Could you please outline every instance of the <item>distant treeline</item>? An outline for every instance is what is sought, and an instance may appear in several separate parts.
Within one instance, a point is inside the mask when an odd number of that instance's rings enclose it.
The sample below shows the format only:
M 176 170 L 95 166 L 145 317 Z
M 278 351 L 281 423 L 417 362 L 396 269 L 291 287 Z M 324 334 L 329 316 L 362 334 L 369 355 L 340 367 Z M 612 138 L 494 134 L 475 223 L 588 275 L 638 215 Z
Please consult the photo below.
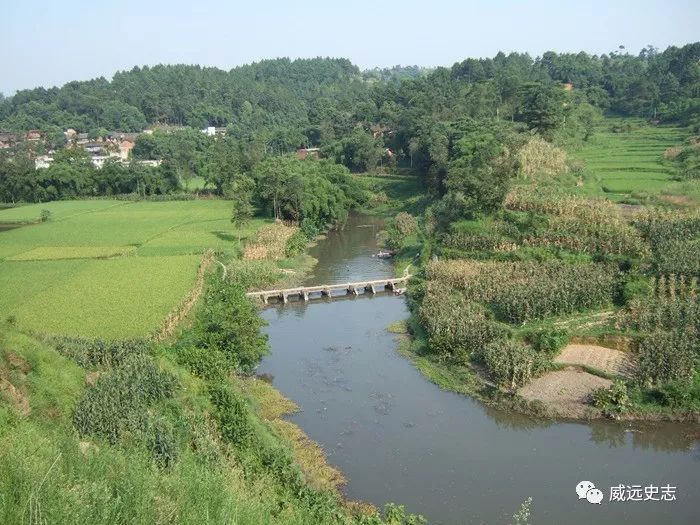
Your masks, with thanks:
M 650 46 L 636 56 L 621 51 L 603 55 L 545 53 L 536 59 L 522 53 L 500 54 L 491 59 L 468 59 L 451 67 L 426 70 L 414 66 L 362 72 L 345 59 L 267 60 L 226 71 L 186 65 L 145 67 L 115 74 L 114 78 L 69 83 L 60 88 L 26 90 L 0 102 L 0 127 L 17 130 L 38 129 L 46 132 L 47 142 L 18 144 L 0 156 L 0 200 L 9 202 L 47 200 L 122 193 L 159 194 L 177 191 L 194 176 L 203 177 L 208 189 L 220 195 L 249 194 L 250 182 L 267 158 L 283 156 L 301 147 L 319 147 L 322 156 L 355 172 L 371 171 L 378 167 L 406 167 L 422 175 L 431 197 L 447 197 L 441 212 L 447 217 L 466 210 L 487 211 L 502 200 L 519 161 L 514 154 L 536 133 L 549 142 L 588 141 L 604 112 L 700 127 L 700 42 L 659 52 Z M 66 127 L 102 137 L 109 130 L 139 131 L 155 123 L 172 125 L 166 130 L 138 136 L 132 155 L 135 159 L 163 159 L 160 168 L 110 165 L 98 174 L 79 153 L 61 153 Z M 34 171 L 32 159 L 44 146 L 59 150 L 51 168 Z M 684 173 L 696 173 L 695 149 L 682 159 Z M 206 126 L 226 127 L 226 137 L 209 137 L 198 130 Z M 284 210 L 269 202 L 277 215 L 299 216 L 300 205 Z
M 592 105 L 621 115 L 675 119 L 698 118 L 700 108 L 700 42 L 679 47 L 669 47 L 663 53 L 649 46 L 636 56 L 621 51 L 597 56 L 582 52 L 559 54 L 550 51 L 535 59 L 525 53 L 499 53 L 492 59 L 467 59 L 448 68 L 437 68 L 430 72 L 415 66 L 362 72 L 346 59 L 284 59 L 266 60 L 225 71 L 216 68 L 182 65 L 144 67 L 116 73 L 111 81 L 104 78 L 69 83 L 60 88 L 23 90 L 0 103 L 0 127 L 16 130 L 58 128 L 72 128 L 83 131 L 99 128 L 138 132 L 149 124 L 159 122 L 197 127 L 212 126 L 232 126 L 237 133 L 247 134 L 263 130 L 280 140 L 289 140 L 295 148 L 304 143 L 318 143 L 359 121 L 383 122 L 393 127 L 412 113 L 433 112 L 440 107 L 462 113 L 520 119 L 528 85 L 533 82 L 543 85 L 569 83 Z M 294 136 L 286 137 L 279 130 L 294 130 Z

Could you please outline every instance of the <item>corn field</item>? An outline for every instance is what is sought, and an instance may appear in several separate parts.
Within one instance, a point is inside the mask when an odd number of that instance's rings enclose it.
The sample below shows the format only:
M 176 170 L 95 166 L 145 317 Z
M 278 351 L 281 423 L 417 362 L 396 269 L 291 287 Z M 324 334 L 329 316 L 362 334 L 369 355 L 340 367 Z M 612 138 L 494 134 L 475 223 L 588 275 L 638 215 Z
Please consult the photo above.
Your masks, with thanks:
M 430 262 L 427 271 L 428 280 L 436 281 L 436 286 L 450 286 L 458 289 L 466 300 L 481 303 L 490 307 L 499 320 L 512 324 L 520 324 L 536 319 L 604 306 L 610 302 L 617 270 L 611 267 L 597 264 L 580 264 L 574 265 L 559 261 L 506 263 L 498 262 L 454 261 Z

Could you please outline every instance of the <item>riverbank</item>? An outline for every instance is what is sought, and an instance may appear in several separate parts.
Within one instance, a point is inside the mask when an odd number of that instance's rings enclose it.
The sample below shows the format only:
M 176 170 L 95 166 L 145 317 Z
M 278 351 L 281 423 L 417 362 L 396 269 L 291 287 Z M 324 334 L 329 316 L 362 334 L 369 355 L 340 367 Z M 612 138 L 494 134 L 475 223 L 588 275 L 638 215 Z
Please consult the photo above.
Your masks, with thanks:
M 568 376 L 556 383 L 545 383 L 540 394 L 530 394 L 525 387 L 514 392 L 498 387 L 489 377 L 485 369 L 472 363 L 464 364 L 442 360 L 427 350 L 425 336 L 418 322 L 412 317 L 407 320 L 393 323 L 386 328 L 388 332 L 395 334 L 397 342 L 397 352 L 412 363 L 428 380 L 445 390 L 468 396 L 496 410 L 512 411 L 546 421 L 586 421 L 605 420 L 611 418 L 603 410 L 594 406 L 589 397 L 591 389 L 576 387 L 581 375 L 597 379 L 593 388 L 608 388 L 616 376 L 599 368 L 583 364 L 554 362 L 548 371 L 538 378 L 547 380 L 552 376 Z M 700 423 L 700 413 L 684 410 L 673 410 L 663 406 L 650 409 L 632 407 L 615 418 L 619 421 L 638 422 L 659 422 Z

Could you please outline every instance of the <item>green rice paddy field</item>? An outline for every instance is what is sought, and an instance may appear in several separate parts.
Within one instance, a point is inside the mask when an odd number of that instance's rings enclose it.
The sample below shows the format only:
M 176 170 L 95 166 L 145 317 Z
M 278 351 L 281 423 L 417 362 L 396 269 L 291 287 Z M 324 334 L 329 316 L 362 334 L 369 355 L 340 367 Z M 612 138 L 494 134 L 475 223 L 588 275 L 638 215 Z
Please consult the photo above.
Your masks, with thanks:
M 50 334 L 113 338 L 142 337 L 156 329 L 165 317 L 187 294 L 193 285 L 203 252 L 209 248 L 228 256 L 238 249 L 238 235 L 229 222 L 230 202 L 215 200 L 208 201 L 134 202 L 99 200 L 95 201 L 61 201 L 0 210 L 0 224 L 36 221 L 43 209 L 51 212 L 51 220 L 0 232 L 0 320 L 13 316 L 19 327 Z M 243 239 L 255 232 L 264 221 L 259 219 L 251 222 L 240 234 Z
M 649 197 L 680 196 L 692 199 L 700 199 L 700 189 L 697 184 L 674 180 L 675 168 L 671 162 L 664 160 L 664 153 L 668 148 L 682 144 L 689 134 L 686 130 L 669 126 L 652 126 L 638 120 L 605 119 L 593 137 L 581 147 L 571 153 L 572 157 L 583 161 L 585 166 L 584 191 L 588 193 L 601 194 L 613 200 L 645 199 Z M 620 131 L 612 131 L 616 126 Z M 629 123 L 629 132 L 625 126 Z

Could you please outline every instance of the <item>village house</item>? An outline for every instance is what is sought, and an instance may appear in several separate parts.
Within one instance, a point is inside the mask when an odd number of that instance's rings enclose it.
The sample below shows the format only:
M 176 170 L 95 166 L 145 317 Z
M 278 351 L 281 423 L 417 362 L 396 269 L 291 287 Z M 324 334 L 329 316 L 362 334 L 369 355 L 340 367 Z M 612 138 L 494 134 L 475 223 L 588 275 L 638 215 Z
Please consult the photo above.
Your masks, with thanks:
M 4 149 L 9 148 L 15 145 L 17 141 L 17 137 L 14 133 L 7 131 L 0 131 L 0 149 Z
M 39 130 L 30 130 L 26 132 L 25 136 L 25 140 L 30 141 L 39 141 L 43 139 L 44 135 L 44 133 Z
M 299 159 L 303 160 L 310 156 L 316 159 L 320 159 L 320 148 L 314 147 L 316 148 L 303 148 L 297 149 L 296 153 Z
M 53 161 L 53 157 L 46 155 L 42 155 L 44 156 L 39 156 L 35 158 L 35 169 L 43 169 L 48 168 Z
M 208 136 L 224 136 L 226 133 L 226 128 L 224 127 L 216 127 L 210 126 L 203 129 L 201 131 Z

